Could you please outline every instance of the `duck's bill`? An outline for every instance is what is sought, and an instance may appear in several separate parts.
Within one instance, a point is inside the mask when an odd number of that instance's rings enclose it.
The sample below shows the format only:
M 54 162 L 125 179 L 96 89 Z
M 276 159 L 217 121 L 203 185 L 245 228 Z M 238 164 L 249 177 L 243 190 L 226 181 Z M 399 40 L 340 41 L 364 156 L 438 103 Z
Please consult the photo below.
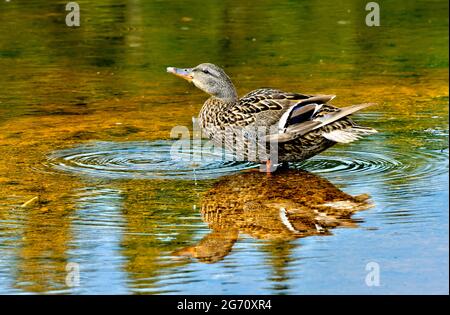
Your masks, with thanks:
M 167 67 L 167 72 L 170 73 L 171 73 L 186 80 L 190 82 L 192 81 L 193 77 L 191 74 L 192 73 L 192 69 L 183 69 L 172 67 Z

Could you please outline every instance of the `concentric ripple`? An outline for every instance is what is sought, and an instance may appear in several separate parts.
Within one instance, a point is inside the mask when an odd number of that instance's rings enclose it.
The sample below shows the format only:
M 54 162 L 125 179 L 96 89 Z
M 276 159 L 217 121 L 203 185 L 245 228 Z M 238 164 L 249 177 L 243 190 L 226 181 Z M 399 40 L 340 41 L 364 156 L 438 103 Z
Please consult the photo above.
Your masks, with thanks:
M 121 179 L 125 178 L 148 179 L 206 179 L 218 177 L 235 172 L 255 167 L 253 163 L 230 161 L 220 152 L 209 150 L 202 150 L 200 146 L 191 146 L 189 142 L 178 144 L 181 149 L 174 149 L 175 141 L 166 141 L 162 140 L 151 142 L 96 142 L 67 149 L 56 151 L 48 157 L 48 162 L 52 168 L 80 175 L 85 175 L 97 178 Z
M 335 173 L 333 174 L 345 173 L 349 175 L 356 173 L 361 176 L 370 175 L 375 175 L 379 173 L 390 173 L 394 172 L 399 173 L 407 166 L 395 158 L 380 154 L 369 152 L 347 151 L 331 151 L 334 155 L 318 155 L 309 160 L 304 161 L 300 163 L 292 163 L 293 166 L 308 170 L 315 173 Z
M 332 149 L 322 155 L 318 155 L 309 160 L 298 163 L 292 163 L 291 167 L 304 169 L 317 174 L 327 174 L 326 177 L 336 182 L 341 181 L 364 185 L 368 184 L 373 185 L 379 183 L 394 183 L 398 189 L 405 184 L 409 185 L 414 182 L 425 179 L 432 178 L 448 171 L 448 151 L 426 150 L 415 149 L 409 152 L 402 152 L 391 150 L 384 148 L 383 153 L 351 151 Z M 430 181 L 429 185 L 433 185 Z
M 161 140 L 150 142 L 95 142 L 57 151 L 48 157 L 48 163 L 51 168 L 75 174 L 99 178 L 184 179 L 206 179 L 215 178 L 258 166 L 254 163 L 232 161 L 232 158 L 221 151 L 204 150 L 202 145 L 193 147 L 189 142 L 178 144 L 183 150 L 174 150 L 175 141 Z M 371 184 L 383 181 L 393 181 L 416 180 L 434 176 L 443 172 L 448 168 L 448 153 L 426 150 L 422 151 L 418 150 L 404 153 L 382 149 L 382 153 L 339 150 L 332 148 L 325 153 L 299 163 L 290 163 L 290 168 L 299 168 L 319 174 L 331 179 L 349 181 L 356 184 L 365 184 L 369 179 Z

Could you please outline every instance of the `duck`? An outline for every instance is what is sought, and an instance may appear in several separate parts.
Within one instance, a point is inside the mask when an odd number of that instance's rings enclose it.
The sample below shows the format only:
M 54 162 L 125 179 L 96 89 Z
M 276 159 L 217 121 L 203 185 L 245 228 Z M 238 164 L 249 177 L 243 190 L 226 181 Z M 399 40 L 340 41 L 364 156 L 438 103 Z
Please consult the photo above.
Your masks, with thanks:
M 167 72 L 186 80 L 201 90 L 210 95 L 201 108 L 198 118 L 198 122 L 204 135 L 216 145 L 224 147 L 228 151 L 233 153 L 233 159 L 237 161 L 248 161 L 266 164 L 268 172 L 278 165 L 285 165 L 289 162 L 298 162 L 311 158 L 338 143 L 349 143 L 359 139 L 364 136 L 376 133 L 375 129 L 358 125 L 349 116 L 354 113 L 376 103 L 365 103 L 338 108 L 329 103 L 336 95 L 318 95 L 287 92 L 273 88 L 260 88 L 250 92 L 240 98 L 232 81 L 222 68 L 211 63 L 202 63 L 194 67 L 188 68 L 167 67 Z

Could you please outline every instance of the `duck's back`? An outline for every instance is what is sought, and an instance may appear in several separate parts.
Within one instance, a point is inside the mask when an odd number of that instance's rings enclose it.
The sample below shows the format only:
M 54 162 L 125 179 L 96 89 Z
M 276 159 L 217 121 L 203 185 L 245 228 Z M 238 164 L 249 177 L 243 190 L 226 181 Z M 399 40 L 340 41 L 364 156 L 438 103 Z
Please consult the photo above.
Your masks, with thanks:
M 377 132 L 370 128 L 359 127 L 347 116 L 360 109 L 369 106 L 365 104 L 342 108 L 337 108 L 328 103 L 335 95 L 310 95 L 284 92 L 280 90 L 265 88 L 250 92 L 236 102 L 228 103 L 214 97 L 209 98 L 203 106 L 199 116 L 200 124 L 206 135 L 217 144 L 222 144 L 229 150 L 236 151 L 241 150 L 240 159 L 247 160 L 263 161 L 267 160 L 270 146 L 268 142 L 276 142 L 278 151 L 277 155 L 279 161 L 297 161 L 306 159 L 317 154 L 338 142 L 348 143 L 357 139 L 362 135 Z M 259 154 L 254 154 L 249 150 L 257 150 Z

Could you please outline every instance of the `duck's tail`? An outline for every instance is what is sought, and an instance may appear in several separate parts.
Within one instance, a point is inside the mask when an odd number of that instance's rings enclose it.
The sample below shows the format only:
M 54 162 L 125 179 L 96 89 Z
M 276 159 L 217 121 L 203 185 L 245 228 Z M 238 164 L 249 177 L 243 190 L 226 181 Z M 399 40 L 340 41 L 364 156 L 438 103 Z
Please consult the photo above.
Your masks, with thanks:
M 377 130 L 369 127 L 355 126 L 351 126 L 353 127 L 343 129 L 335 130 L 331 131 L 327 133 L 323 133 L 322 136 L 332 141 L 342 143 L 349 143 L 359 139 L 364 136 L 372 134 L 377 133 Z
M 374 129 L 369 127 L 363 127 L 352 123 L 352 125 L 346 128 L 333 130 L 329 132 L 323 133 L 322 136 L 332 141 L 342 143 L 349 143 L 359 139 L 363 136 L 373 134 L 378 132 Z M 332 123 L 342 118 L 350 115 L 357 111 L 376 104 L 374 103 L 365 103 L 341 108 L 339 112 L 328 115 L 322 118 L 323 120 L 322 125 L 318 126 L 319 127 L 323 126 L 323 125 Z

